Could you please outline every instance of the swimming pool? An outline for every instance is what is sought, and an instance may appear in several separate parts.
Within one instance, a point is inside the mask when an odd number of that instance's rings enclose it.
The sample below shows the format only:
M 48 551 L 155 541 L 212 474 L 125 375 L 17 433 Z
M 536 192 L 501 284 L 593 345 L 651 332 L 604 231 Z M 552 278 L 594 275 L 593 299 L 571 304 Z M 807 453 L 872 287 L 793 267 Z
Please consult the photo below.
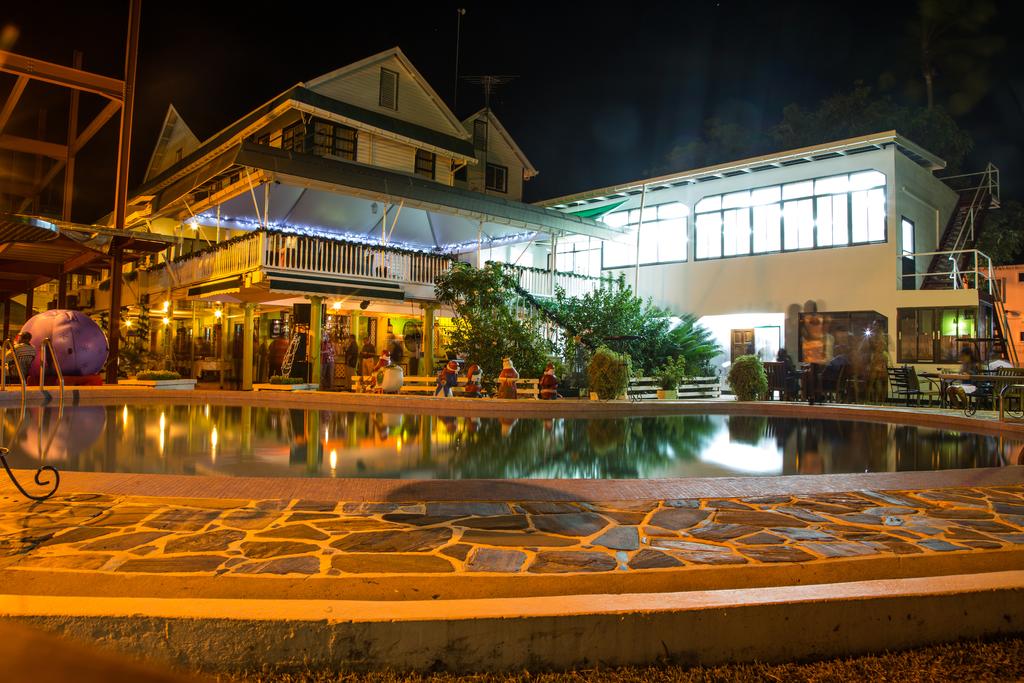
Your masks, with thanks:
M 529 478 L 644 479 L 692 477 L 908 471 L 997 466 L 1018 461 L 1024 442 L 958 431 L 872 422 L 706 414 L 650 417 L 577 419 L 571 418 L 536 419 L 451 417 L 393 413 L 350 412 L 257 406 L 194 404 L 152 405 L 117 405 L 66 406 L 62 414 L 56 407 L 0 408 L 1 442 L 11 448 L 11 465 L 27 468 L 46 463 L 71 471 L 240 476 L 359 477 L 413 479 Z

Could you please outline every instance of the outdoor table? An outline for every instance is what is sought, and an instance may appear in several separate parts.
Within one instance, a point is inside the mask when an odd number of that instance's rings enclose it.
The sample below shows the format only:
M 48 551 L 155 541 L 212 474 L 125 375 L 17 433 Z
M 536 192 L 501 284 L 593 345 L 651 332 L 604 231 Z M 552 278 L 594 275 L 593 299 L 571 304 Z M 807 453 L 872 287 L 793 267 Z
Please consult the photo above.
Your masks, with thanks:
M 219 359 L 198 359 L 193 362 L 192 369 L 192 377 L 198 381 L 200 379 L 202 372 L 207 370 L 212 371 L 219 372 L 220 388 L 224 388 L 224 374 L 227 367 L 227 362 Z
M 1022 379 L 1022 377 L 999 375 L 995 373 L 978 373 L 972 374 L 950 373 L 939 374 L 940 384 L 940 394 L 942 401 L 942 407 L 947 407 L 946 397 L 947 389 L 954 382 L 958 381 L 976 385 L 987 383 L 991 384 L 993 388 L 992 395 L 994 400 L 998 394 L 1002 385 L 1014 382 Z

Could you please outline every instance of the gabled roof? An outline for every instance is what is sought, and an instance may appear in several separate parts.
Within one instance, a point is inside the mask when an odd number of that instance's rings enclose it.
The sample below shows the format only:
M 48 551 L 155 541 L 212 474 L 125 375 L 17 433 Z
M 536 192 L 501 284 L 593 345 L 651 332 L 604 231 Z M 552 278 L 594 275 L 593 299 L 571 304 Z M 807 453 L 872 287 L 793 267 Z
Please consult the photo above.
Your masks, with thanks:
M 560 209 L 564 209 L 626 196 L 640 194 L 644 189 L 655 190 L 710 181 L 717 179 L 758 172 L 794 165 L 862 153 L 892 147 L 919 165 L 934 172 L 946 168 L 945 161 L 892 130 L 797 149 L 779 152 L 635 181 L 541 201 L 538 205 Z
M 400 48 L 396 46 L 325 74 L 301 84 L 313 91 L 317 91 L 328 82 L 343 78 L 373 65 L 393 58 L 398 61 L 439 110 L 451 127 L 451 134 L 468 138 L 459 120 L 429 83 L 416 68 Z
M 472 122 L 482 116 L 486 116 L 489 126 L 497 132 L 511 149 L 524 166 L 524 178 L 527 179 L 538 175 L 538 171 L 532 164 L 521 149 L 516 143 L 497 117 L 492 110 L 490 110 L 484 107 L 465 119 L 462 123 L 463 127 L 469 132 L 472 132 Z
M 393 135 L 417 141 L 475 161 L 473 146 L 469 140 L 447 135 L 419 125 L 396 119 L 321 95 L 302 86 L 295 86 L 249 113 L 205 141 L 195 150 L 132 192 L 132 198 L 151 195 L 205 166 L 208 161 L 255 132 L 291 108 L 334 117 L 342 121 L 356 121 Z
M 182 150 L 182 157 L 186 156 L 200 146 L 200 141 L 180 115 L 173 104 L 169 104 L 161 129 L 161 133 L 147 166 L 144 178 L 147 181 L 173 164 L 176 160 L 167 158 L 171 151 L 172 146 Z

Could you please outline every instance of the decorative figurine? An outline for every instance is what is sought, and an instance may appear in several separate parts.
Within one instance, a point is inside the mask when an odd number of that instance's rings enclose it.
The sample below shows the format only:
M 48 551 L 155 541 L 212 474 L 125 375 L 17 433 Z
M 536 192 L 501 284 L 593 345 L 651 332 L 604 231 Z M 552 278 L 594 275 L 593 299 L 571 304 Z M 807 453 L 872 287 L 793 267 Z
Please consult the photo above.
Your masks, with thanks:
M 486 393 L 482 389 L 482 370 L 478 364 L 472 363 L 467 367 L 466 374 L 467 378 L 464 390 L 464 396 L 472 398 L 477 398 L 486 397 Z
M 540 380 L 539 385 L 540 391 L 539 398 L 543 400 L 553 400 L 561 397 L 557 391 L 559 381 L 554 371 L 554 364 L 549 362 Z
M 519 377 L 519 373 L 515 368 L 510 358 L 506 357 L 502 359 L 503 367 L 498 376 L 498 386 L 496 392 L 496 398 L 503 399 L 517 399 L 517 392 L 516 381 Z
M 437 385 L 434 396 L 442 395 L 446 397 L 453 397 L 452 389 L 455 387 L 458 381 L 458 363 L 454 360 L 450 360 L 437 375 Z

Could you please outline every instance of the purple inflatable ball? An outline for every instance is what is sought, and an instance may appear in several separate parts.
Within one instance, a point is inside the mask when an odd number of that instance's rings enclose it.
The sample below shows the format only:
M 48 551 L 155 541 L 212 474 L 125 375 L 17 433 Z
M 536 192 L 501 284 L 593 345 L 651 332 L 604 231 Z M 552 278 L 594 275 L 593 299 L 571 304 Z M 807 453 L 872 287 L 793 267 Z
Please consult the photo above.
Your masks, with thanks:
M 40 361 L 40 352 L 44 339 L 50 338 L 58 359 L 62 373 L 67 376 L 83 376 L 96 374 L 103 368 L 108 352 L 107 340 L 101 328 L 88 316 L 78 311 L 68 310 L 48 310 L 33 316 L 23 326 L 19 332 L 28 332 L 32 335 L 31 344 L 36 348 L 37 354 L 29 373 L 38 376 Z

